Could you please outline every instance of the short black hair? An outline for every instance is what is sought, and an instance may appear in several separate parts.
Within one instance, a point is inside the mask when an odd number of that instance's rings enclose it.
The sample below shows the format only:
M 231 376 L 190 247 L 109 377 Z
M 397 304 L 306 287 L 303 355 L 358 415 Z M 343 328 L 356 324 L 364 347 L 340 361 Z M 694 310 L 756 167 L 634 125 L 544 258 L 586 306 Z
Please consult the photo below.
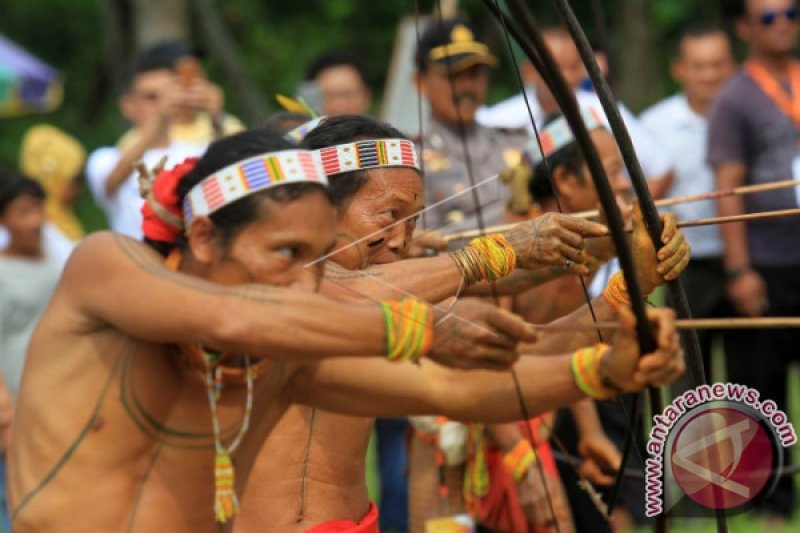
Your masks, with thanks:
M 301 147 L 308 149 L 316 150 L 328 147 L 360 140 L 397 138 L 408 139 L 405 135 L 391 125 L 363 115 L 341 115 L 325 119 L 301 141 Z M 329 178 L 329 189 L 333 203 L 341 215 L 344 211 L 349 202 L 368 180 L 368 171 L 359 170 L 336 175 Z
M 313 81 L 325 70 L 336 67 L 345 66 L 353 68 L 355 70 L 365 87 L 370 88 L 369 77 L 365 65 L 356 55 L 346 51 L 338 50 L 324 53 L 316 58 L 311 64 L 307 71 L 305 79 L 309 81 Z
M 748 13 L 747 8 L 747 4 L 748 0 L 722 0 L 723 7 L 723 11 L 728 13 L 729 16 L 734 19 L 740 19 L 745 17 Z
M 129 67 L 124 82 L 124 87 L 129 90 L 134 80 L 138 75 L 160 70 L 173 70 L 180 60 L 189 57 L 201 57 L 202 53 L 198 50 L 193 48 L 183 41 L 172 40 L 160 42 L 144 50 L 137 56 Z
M 263 125 L 263 128 L 274 131 L 283 135 L 288 133 L 303 124 L 312 120 L 309 114 L 297 112 L 283 111 L 279 111 L 269 116 Z
M 212 174 L 227 166 L 264 153 L 297 148 L 294 144 L 275 131 L 260 127 L 221 138 L 211 144 L 192 170 L 183 177 L 177 186 L 176 192 L 181 204 L 193 187 Z M 322 191 L 330 198 L 324 185 L 316 183 L 290 183 L 246 196 L 212 213 L 209 217 L 216 229 L 220 231 L 220 242 L 226 247 L 244 226 L 250 223 L 262 214 L 262 201 L 266 198 L 279 203 L 289 203 L 313 191 Z M 147 243 L 165 256 L 173 247 L 186 245 L 183 240 L 173 243 L 166 243 L 144 239 Z
M 585 160 L 584 155 L 575 139 L 548 156 L 534 167 L 532 176 L 529 182 L 529 192 L 534 200 L 540 203 L 555 197 L 551 173 L 560 166 L 564 167 L 571 173 L 575 175 L 582 181 L 582 170 Z M 562 115 L 552 114 L 546 121 L 544 127 L 557 119 Z
M 37 181 L 13 171 L 7 170 L 0 170 L 0 216 L 4 215 L 8 205 L 18 198 L 25 196 L 29 196 L 40 200 L 44 200 L 46 196 L 44 189 Z
M 724 37 L 729 38 L 727 33 L 721 25 L 706 21 L 697 21 L 686 25 L 678 32 L 678 42 L 681 43 L 684 39 L 691 38 L 697 38 L 710 36 L 718 34 L 722 34 Z

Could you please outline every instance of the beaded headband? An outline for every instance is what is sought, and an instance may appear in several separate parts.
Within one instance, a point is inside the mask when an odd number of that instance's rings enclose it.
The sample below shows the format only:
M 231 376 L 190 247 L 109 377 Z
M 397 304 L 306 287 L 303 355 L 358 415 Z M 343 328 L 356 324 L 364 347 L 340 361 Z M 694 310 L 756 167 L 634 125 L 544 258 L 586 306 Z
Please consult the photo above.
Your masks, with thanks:
M 285 134 L 285 136 L 288 140 L 299 143 L 313 130 L 324 120 L 328 117 L 325 116 L 321 116 L 312 119 L 304 123 Z
M 530 166 L 534 167 L 543 160 L 574 141 L 575 137 L 565 118 L 561 116 L 546 126 L 540 135 L 541 149 L 535 138 L 531 141 L 524 153 L 525 158 Z M 604 119 L 595 107 L 582 107 L 581 114 L 588 131 L 606 127 Z
M 184 200 L 183 206 L 186 228 L 195 216 L 206 216 L 242 198 L 271 187 L 302 182 L 317 183 L 327 186 L 327 180 L 322 168 L 312 151 L 295 149 L 267 153 L 244 160 L 228 166 L 209 176 L 193 187 Z
M 338 174 L 361 170 L 384 167 L 409 167 L 421 172 L 419 159 L 413 142 L 405 139 L 383 139 L 359 141 L 320 149 L 315 151 L 325 173 L 329 177 Z

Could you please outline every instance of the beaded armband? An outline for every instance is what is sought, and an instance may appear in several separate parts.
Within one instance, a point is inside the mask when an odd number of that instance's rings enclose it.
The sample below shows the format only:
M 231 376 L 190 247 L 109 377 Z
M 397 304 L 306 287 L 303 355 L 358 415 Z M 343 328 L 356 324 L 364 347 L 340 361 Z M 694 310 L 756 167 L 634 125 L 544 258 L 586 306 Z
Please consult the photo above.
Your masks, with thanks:
M 595 399 L 607 399 L 614 396 L 620 392 L 616 387 L 610 385 L 609 382 L 602 377 L 600 368 L 603 356 L 610 350 L 609 346 L 603 343 L 599 343 L 592 346 L 579 349 L 573 353 L 571 360 L 571 368 L 574 380 L 577 387 L 588 396 Z
M 516 483 L 520 482 L 527 474 L 529 469 L 536 461 L 536 455 L 528 439 L 522 438 L 515 446 L 512 450 L 504 454 L 503 459 L 503 465 L 505 470 L 512 478 Z
M 457 265 L 467 286 L 477 283 L 484 280 L 493 281 L 500 279 L 508 275 L 513 271 L 516 264 L 516 255 L 512 246 L 502 234 L 493 234 L 473 239 L 465 249 L 455 251 L 450 253 Z
M 433 313 L 430 306 L 413 298 L 407 298 L 400 301 L 390 300 L 379 302 L 384 315 L 387 347 L 386 358 L 394 362 L 415 361 L 426 355 L 432 347 L 433 335 Z

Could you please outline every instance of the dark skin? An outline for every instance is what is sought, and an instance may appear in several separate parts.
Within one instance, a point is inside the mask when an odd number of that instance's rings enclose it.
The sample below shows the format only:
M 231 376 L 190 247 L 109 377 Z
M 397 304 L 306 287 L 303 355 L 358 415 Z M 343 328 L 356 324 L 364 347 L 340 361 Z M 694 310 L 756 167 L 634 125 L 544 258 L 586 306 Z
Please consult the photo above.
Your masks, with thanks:
M 429 100 L 433 117 L 442 122 L 455 128 L 462 123 L 466 126 L 474 124 L 477 111 L 485 102 L 488 89 L 488 66 L 480 64 L 475 64 L 464 68 L 452 69 L 433 63 L 423 72 L 416 72 L 415 81 L 421 94 Z
M 280 421 L 259 453 L 243 502 L 243 511 L 236 527 L 237 531 L 302 531 L 330 520 L 347 520 L 358 522 L 366 513 L 369 505 L 363 472 L 366 450 L 373 419 L 346 416 L 294 405 Z M 450 296 L 457 290 L 460 274 L 447 254 L 432 259 L 400 260 L 408 254 L 416 220 L 423 204 L 421 178 L 415 170 L 402 168 L 370 169 L 366 184 L 338 210 L 335 231 L 337 242 L 322 285 L 322 292 L 349 299 L 400 297 L 408 293 L 438 301 Z M 534 222 L 541 231 L 532 231 L 528 222 L 511 233 L 526 264 L 533 264 L 536 257 L 553 255 L 566 248 L 573 254 L 581 253 L 584 239 L 574 231 L 585 231 L 584 221 L 553 213 Z M 587 458 L 600 455 L 595 446 L 586 452 Z M 541 507 L 542 501 L 536 492 L 530 496 Z M 563 243 L 571 237 L 575 248 L 569 248 Z M 552 274 L 562 276 L 565 270 L 559 266 Z M 365 271 L 353 271 L 365 264 L 370 265 Z M 457 491 L 451 496 L 459 500 Z
M 233 243 L 223 245 L 207 218 L 199 217 L 192 224 L 180 275 L 165 270 L 162 259 L 141 243 L 109 234 L 92 236 L 75 252 L 31 342 L 19 403 L 19 417 L 10 451 L 10 493 L 16 531 L 51 529 L 70 523 L 70 530 L 91 529 L 118 530 L 131 523 L 131 530 L 163 529 L 201 531 L 213 523 L 213 516 L 191 509 L 207 509 L 210 514 L 210 447 L 208 407 L 196 371 L 174 346 L 183 343 L 201 344 L 222 351 L 261 356 L 262 379 L 257 384 L 252 438 L 238 451 L 237 460 L 243 465 L 241 482 L 246 480 L 247 466 L 259 444 L 287 404 L 287 391 L 279 392 L 301 360 L 327 353 L 380 353 L 384 338 L 382 316 L 372 307 L 343 306 L 314 295 L 322 269 L 304 267 L 333 246 L 333 212 L 322 193 L 313 193 L 285 206 L 271 206 L 271 215 L 239 232 Z M 221 423 L 228 438 L 240 422 L 245 390 L 234 386 L 220 404 Z M 88 498 L 82 506 L 95 512 L 82 514 L 86 527 L 59 515 L 64 494 Z M 122 491 L 131 497 L 111 500 L 117 503 L 100 507 L 89 504 L 100 494 L 78 488 L 88 486 L 105 494 Z M 353 323 L 361 324 L 356 344 L 342 339 L 342 333 Z M 179 501 L 159 496 L 161 490 L 184 495 Z M 40 431 L 48 433 L 47 446 L 38 446 Z M 459 323 L 457 337 L 463 337 L 471 326 Z M 265 359 L 276 356 L 294 360 L 285 364 Z M 197 475 L 186 476 L 180 464 Z M 494 344 L 488 352 L 504 352 Z M 267 326 L 271 321 L 286 321 L 281 325 Z M 30 390 L 52 392 L 31 394 Z
M 596 413 L 593 402 L 586 400 L 571 406 L 581 438 L 577 448 L 583 460 L 580 469 L 580 474 L 594 483 L 609 486 L 615 478 L 607 473 L 615 471 L 620 461 L 620 452 L 605 435 Z M 579 279 L 564 276 L 516 296 L 514 300 L 514 310 L 531 323 L 547 323 L 569 314 L 585 306 L 586 297 Z M 558 166 L 552 169 L 553 183 L 556 189 L 561 208 L 566 214 L 600 208 L 596 191 L 585 164 L 580 175 L 574 174 L 564 166 Z M 619 204 L 626 205 L 631 195 L 630 181 L 624 173 L 621 157 L 613 136 L 603 128 L 589 132 Z M 527 495 L 532 504 L 526 508 L 531 523 L 545 526 L 552 517 L 544 499 L 546 492 L 539 475 L 521 485 L 521 498 Z M 674 241 L 675 250 L 683 247 L 687 253 L 682 259 L 656 266 L 654 274 L 663 275 L 665 279 L 674 279 L 689 263 L 688 245 L 681 239 Z M 639 231 L 634 238 L 634 249 L 640 266 L 643 259 L 641 252 L 648 243 L 647 236 Z M 559 211 L 554 197 L 539 200 L 543 210 L 549 212 Z M 548 488 L 556 502 L 560 503 L 560 489 L 547 477 Z M 670 227 L 669 234 L 675 231 L 675 217 L 669 214 L 665 219 L 665 227 Z M 560 529 L 571 527 L 568 517 L 561 514 L 558 519 Z M 641 216 L 637 209 L 636 214 L 636 227 L 642 227 Z M 641 276 L 653 268 L 645 267 L 639 270 Z M 517 439 L 525 436 L 517 430 L 516 435 Z M 506 439 L 513 441 L 513 435 L 506 435 Z
M 196 370 L 197 345 L 259 359 L 260 379 L 256 380 L 252 424 L 235 455 L 237 489 L 242 490 L 261 444 L 290 403 L 297 402 L 358 416 L 394 416 L 399 414 L 441 412 L 450 417 L 507 421 L 518 416 L 510 399 L 516 395 L 507 375 L 497 373 L 453 374 L 429 360 L 419 365 L 393 365 L 376 356 L 384 349 L 383 316 L 372 306 L 346 306 L 313 294 L 322 269 L 305 268 L 333 247 L 334 212 L 321 192 L 313 192 L 287 204 L 271 205 L 263 215 L 240 231 L 230 243 L 222 243 L 209 218 L 196 217 L 188 230 L 188 247 L 178 273 L 165 269 L 162 258 L 142 243 L 108 233 L 89 237 L 73 254 L 53 298 L 31 341 L 18 409 L 19 416 L 9 451 L 9 499 L 15 531 L 217 531 L 212 514 L 213 489 L 209 407 Z M 640 359 L 631 317 L 625 313 L 616 344 L 603 366 L 609 378 L 628 390 L 675 379 L 683 371 L 673 317 L 665 313 L 653 314 L 660 350 Z M 544 358 L 527 358 L 518 369 L 523 376 L 541 376 L 541 388 L 522 391 L 532 413 L 581 398 L 570 374 L 568 355 Z M 226 444 L 241 424 L 246 388 L 229 382 L 219 402 L 219 418 Z M 453 344 L 439 326 L 438 348 L 455 352 L 474 326 L 452 320 L 442 323 L 459 342 Z M 317 358 L 348 353 L 363 355 L 328 365 L 314 363 Z M 519 338 L 526 338 L 524 324 L 513 321 Z M 358 324 L 358 335 L 342 336 L 354 324 Z M 512 327 L 492 311 L 491 316 Z M 370 353 L 377 364 L 367 364 Z
M 252 531 L 301 532 L 326 521 L 347 519 L 357 522 L 366 514 L 369 505 L 364 475 L 366 450 L 374 419 L 347 416 L 301 406 L 292 406 L 281 419 L 260 451 L 242 503 L 243 511 L 234 531 Z M 366 294 L 348 285 L 362 274 L 356 270 L 369 265 L 394 263 L 403 257 L 409 248 L 418 213 L 423 205 L 420 174 L 411 169 L 373 169 L 366 183 L 337 213 L 336 249 L 332 255 L 323 287 L 323 293 L 349 292 L 349 297 L 365 299 L 388 296 L 386 288 L 374 287 Z
M 42 233 L 45 221 L 44 200 L 30 195 L 21 195 L 8 203 L 0 216 L 0 223 L 9 231 L 9 242 L 6 249 L 1 252 L 6 255 L 35 259 L 42 259 Z

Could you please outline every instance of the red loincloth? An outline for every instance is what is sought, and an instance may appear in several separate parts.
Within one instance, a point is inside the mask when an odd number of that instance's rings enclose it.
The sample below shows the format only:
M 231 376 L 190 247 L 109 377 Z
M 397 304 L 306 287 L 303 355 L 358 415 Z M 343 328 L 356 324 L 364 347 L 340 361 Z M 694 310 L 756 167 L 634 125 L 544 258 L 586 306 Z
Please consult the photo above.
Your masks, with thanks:
M 487 465 L 489 472 L 489 492 L 481 499 L 479 513 L 480 523 L 494 530 L 508 532 L 521 533 L 542 531 L 549 532 L 552 528 L 536 528 L 529 525 L 527 518 L 519 502 L 515 484 L 510 475 L 505 471 L 503 463 L 503 453 L 499 448 L 490 447 L 487 454 Z M 545 474 L 558 479 L 558 474 L 555 462 L 549 442 L 544 440 L 536 443 L 535 449 L 538 461 L 540 461 Z M 536 418 L 529 421 L 532 432 L 534 436 L 538 435 L 540 420 Z M 528 434 L 522 421 L 519 424 L 526 439 Z M 534 465 L 534 471 L 538 476 L 538 467 Z
M 305 533 L 380 533 L 378 518 L 379 516 L 378 509 L 374 502 L 370 502 L 370 507 L 368 513 L 360 520 L 358 524 L 349 520 L 336 520 L 317 525 L 305 531 Z

